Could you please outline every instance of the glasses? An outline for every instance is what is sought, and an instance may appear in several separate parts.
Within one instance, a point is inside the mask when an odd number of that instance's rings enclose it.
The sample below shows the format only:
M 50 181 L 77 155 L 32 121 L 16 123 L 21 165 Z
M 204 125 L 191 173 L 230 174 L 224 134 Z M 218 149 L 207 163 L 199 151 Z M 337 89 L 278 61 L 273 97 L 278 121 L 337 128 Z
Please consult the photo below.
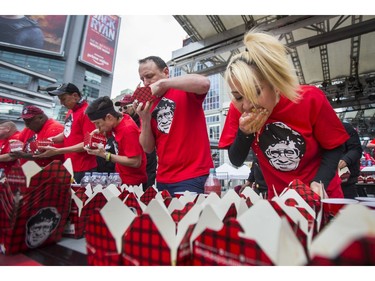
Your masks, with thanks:
M 121 112 L 125 111 L 133 106 L 130 104 L 128 105 L 127 105 L 119 107 L 119 112 Z

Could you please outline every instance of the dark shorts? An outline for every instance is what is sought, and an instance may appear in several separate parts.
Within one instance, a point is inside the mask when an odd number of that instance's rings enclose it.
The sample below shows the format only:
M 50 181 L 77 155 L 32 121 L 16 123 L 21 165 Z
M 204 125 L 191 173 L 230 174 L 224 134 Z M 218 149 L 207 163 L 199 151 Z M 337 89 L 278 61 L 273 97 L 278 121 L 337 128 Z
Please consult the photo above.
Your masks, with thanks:
M 171 184 L 165 183 L 157 182 L 156 186 L 158 190 L 158 191 L 167 190 L 173 197 L 175 192 L 183 192 L 187 190 L 191 192 L 202 193 L 204 192 L 204 185 L 208 175 L 203 175 L 205 176 L 202 176 L 186 180 L 175 183 L 169 183 Z

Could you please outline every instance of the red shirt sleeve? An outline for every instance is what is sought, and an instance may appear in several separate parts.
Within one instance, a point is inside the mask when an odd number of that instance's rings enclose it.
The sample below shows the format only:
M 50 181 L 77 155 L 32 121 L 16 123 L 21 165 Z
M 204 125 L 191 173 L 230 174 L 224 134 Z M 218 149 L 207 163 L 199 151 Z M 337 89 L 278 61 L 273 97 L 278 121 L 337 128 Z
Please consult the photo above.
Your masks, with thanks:
M 241 112 L 235 107 L 233 103 L 230 103 L 230 105 L 226 119 L 224 125 L 219 141 L 218 146 L 221 149 L 225 149 L 229 147 L 233 142 L 236 136 L 239 126 L 239 119 L 241 116 Z

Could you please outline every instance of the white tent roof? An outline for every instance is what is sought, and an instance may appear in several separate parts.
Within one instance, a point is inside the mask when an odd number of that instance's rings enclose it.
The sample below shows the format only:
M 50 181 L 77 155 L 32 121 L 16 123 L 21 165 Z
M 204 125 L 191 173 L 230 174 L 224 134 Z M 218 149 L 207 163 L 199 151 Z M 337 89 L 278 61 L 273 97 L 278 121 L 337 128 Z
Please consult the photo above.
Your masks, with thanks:
M 250 168 L 246 165 L 244 165 L 238 168 L 226 163 L 224 163 L 216 169 L 216 173 L 218 178 L 221 179 L 247 179 L 248 177 L 250 172 Z

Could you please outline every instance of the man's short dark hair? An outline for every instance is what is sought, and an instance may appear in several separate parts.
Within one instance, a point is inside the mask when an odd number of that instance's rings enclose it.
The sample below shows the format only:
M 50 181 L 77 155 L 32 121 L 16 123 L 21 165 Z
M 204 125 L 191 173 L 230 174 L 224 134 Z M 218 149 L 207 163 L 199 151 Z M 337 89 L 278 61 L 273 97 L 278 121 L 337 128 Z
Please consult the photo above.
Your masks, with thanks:
M 118 112 L 114 109 L 114 106 L 112 101 L 108 96 L 104 96 L 98 98 L 92 102 L 90 104 L 87 108 L 85 112 L 91 120 L 104 119 L 107 114 L 111 114 L 113 116 L 118 118 L 122 117 L 122 114 Z
M 56 208 L 52 207 L 46 207 L 48 208 L 43 208 L 39 210 L 37 214 L 30 218 L 27 223 L 27 229 L 29 230 L 31 226 L 36 225 L 34 224 L 39 223 L 47 221 L 52 222 L 52 226 L 51 229 L 54 229 L 60 221 L 61 216 L 58 212 Z
M 147 57 L 138 61 L 140 65 L 141 64 L 146 63 L 146 62 L 151 60 L 152 61 L 156 64 L 159 69 L 162 70 L 166 67 L 168 67 L 164 60 L 157 56 L 149 56 Z

